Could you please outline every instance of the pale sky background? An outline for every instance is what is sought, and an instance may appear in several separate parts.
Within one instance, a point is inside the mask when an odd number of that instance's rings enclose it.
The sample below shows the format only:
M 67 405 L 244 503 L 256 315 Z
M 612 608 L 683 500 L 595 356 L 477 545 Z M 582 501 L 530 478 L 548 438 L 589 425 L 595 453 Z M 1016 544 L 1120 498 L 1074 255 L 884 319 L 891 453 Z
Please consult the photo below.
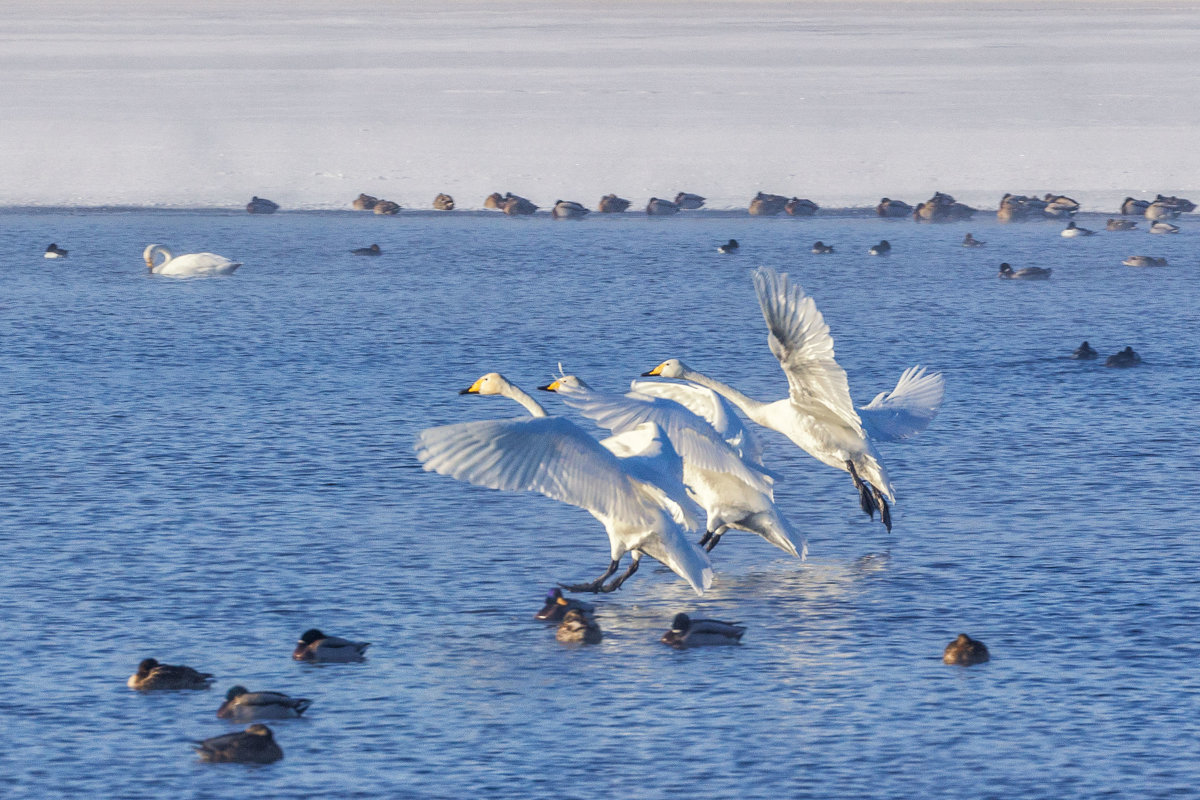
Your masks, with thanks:
M 562 197 L 591 205 L 612 191 L 638 203 L 684 190 L 707 195 L 710 207 L 743 207 L 758 190 L 812 198 L 823 206 L 872 205 L 885 195 L 916 203 L 940 189 L 981 207 L 995 208 L 1002 193 L 1072 192 L 1090 210 L 1113 210 L 1127 194 L 1200 193 L 1200 2 L 1104 3 L 994 2 L 532 2 L 456 0 L 354 3 L 307 0 L 151 2 L 75 0 L 6 0 L 0 6 L 0 205 L 98 205 L 241 206 L 255 193 L 292 208 L 344 208 L 362 191 L 422 209 L 442 190 L 474 209 L 490 191 L 514 191 L 545 206 Z

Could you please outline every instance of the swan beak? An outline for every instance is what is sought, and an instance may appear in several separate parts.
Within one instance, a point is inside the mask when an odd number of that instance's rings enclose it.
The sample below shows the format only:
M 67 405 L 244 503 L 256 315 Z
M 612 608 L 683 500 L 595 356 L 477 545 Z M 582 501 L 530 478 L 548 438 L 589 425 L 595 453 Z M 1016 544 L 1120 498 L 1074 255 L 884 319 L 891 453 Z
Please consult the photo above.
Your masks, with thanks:
M 547 385 L 538 387 L 539 390 L 554 392 L 558 391 L 560 385 L 557 380 Z
M 642 373 L 642 377 L 658 376 L 661 374 L 662 368 L 662 364 L 649 371 Z
M 480 388 L 483 378 L 480 378 L 469 387 L 460 391 L 459 395 L 468 394 L 480 394 Z

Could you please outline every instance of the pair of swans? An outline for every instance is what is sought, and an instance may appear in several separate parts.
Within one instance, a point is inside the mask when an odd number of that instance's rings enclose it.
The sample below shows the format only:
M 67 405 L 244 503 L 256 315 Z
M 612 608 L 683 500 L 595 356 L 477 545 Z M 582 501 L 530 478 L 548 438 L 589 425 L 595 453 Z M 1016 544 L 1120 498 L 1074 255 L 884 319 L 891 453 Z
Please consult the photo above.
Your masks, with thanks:
M 145 249 L 143 255 L 146 264 L 152 274 L 180 277 L 195 277 L 215 275 L 224 275 L 233 273 L 242 264 L 213 253 L 193 253 L 174 256 L 169 248 L 160 244 L 150 244 Z

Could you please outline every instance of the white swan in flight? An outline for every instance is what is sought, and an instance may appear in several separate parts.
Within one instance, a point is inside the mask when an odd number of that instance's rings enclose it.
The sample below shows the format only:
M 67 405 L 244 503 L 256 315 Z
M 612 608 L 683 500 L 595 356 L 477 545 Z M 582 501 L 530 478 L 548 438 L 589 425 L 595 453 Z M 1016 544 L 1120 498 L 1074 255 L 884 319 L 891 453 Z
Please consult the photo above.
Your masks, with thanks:
M 700 527 L 682 484 L 680 459 L 657 424 L 643 424 L 621 435 L 598 441 L 569 419 L 547 416 L 541 405 L 498 373 L 487 373 L 461 394 L 505 395 L 528 409 L 532 417 L 459 423 L 427 429 L 418 434 L 415 450 L 425 469 L 484 487 L 513 491 L 532 491 L 587 510 L 605 526 L 610 541 L 611 563 L 603 575 L 591 583 L 564 586 L 571 591 L 613 592 L 637 571 L 643 553 L 663 563 L 701 594 L 710 586 L 714 575 L 707 555 L 684 535 L 684 528 Z M 633 561 L 624 573 L 606 584 L 628 551 Z
M 232 274 L 242 263 L 211 253 L 193 253 L 174 256 L 168 247 L 160 244 L 150 244 L 145 248 L 143 256 L 147 266 L 152 274 L 182 277 L 189 277 Z M 163 261 L 155 263 L 159 256 L 163 257 Z
M 886 528 L 892 529 L 888 501 L 894 502 L 894 489 L 864 423 L 851 400 L 845 372 L 835 360 L 832 336 L 814 301 L 797 285 L 791 284 L 787 275 L 762 267 L 754 272 L 754 284 L 769 334 L 767 343 L 789 379 L 789 397 L 771 403 L 752 399 L 736 389 L 689 368 L 677 358 L 662 363 L 644 375 L 684 379 L 716 391 L 737 406 L 750 420 L 779 432 L 823 463 L 850 473 L 864 511 L 872 516 L 877 509 Z M 920 369 L 906 372 L 892 393 L 879 396 L 867 407 L 872 423 L 884 439 L 906 438 L 924 429 L 937 411 L 945 387 L 939 374 L 925 375 Z M 920 409 L 915 398 L 937 403 Z
M 634 381 L 634 391 L 623 395 L 597 391 L 575 376 L 565 375 L 540 389 L 557 392 L 567 404 L 602 427 L 620 433 L 649 422 L 658 424 L 683 460 L 683 479 L 689 494 L 707 513 L 707 529 L 699 544 L 711 551 L 729 529 L 752 532 L 793 556 L 805 558 L 806 541 L 781 514 L 773 501 L 773 478 L 752 459 L 745 458 L 709 422 L 674 400 L 638 392 L 640 386 L 655 391 L 662 382 Z M 710 391 L 695 387 L 698 392 Z

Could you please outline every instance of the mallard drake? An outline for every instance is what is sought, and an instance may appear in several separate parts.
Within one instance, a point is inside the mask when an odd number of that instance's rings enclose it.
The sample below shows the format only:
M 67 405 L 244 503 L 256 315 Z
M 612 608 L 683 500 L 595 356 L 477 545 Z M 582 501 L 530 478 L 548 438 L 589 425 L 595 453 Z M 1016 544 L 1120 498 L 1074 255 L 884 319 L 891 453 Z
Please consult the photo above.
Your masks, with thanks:
M 578 202 L 570 201 L 556 200 L 551 212 L 553 218 L 558 219 L 581 219 L 590 213 L 588 209 Z
M 614 194 L 608 194 L 601 198 L 598 205 L 598 210 L 602 213 L 620 213 L 625 211 L 630 206 L 631 202 Z
M 745 631 L 745 627 L 738 624 L 709 619 L 692 619 L 685 613 L 678 613 L 674 618 L 671 629 L 661 638 L 661 642 L 677 649 L 682 649 L 698 646 L 738 645 Z
M 673 202 L 682 209 L 689 210 L 700 209 L 704 204 L 707 199 L 697 194 L 684 192 L 678 192 Z
M 1009 263 L 1005 262 L 1000 265 L 999 274 L 999 278 L 1010 279 L 1017 279 L 1034 280 L 1047 279 L 1051 276 L 1052 269 L 1048 268 L 1032 267 L 1028 267 L 1014 271 Z
M 1123 350 L 1110 356 L 1106 359 L 1105 366 L 1121 368 L 1131 367 L 1141 363 L 1141 358 L 1129 345 Z
M 1137 223 L 1131 220 L 1111 218 L 1106 221 L 1106 231 L 1126 231 L 1136 229 Z
M 1138 256 L 1131 256 L 1123 260 L 1124 265 L 1132 267 L 1160 267 L 1167 266 L 1167 262 L 1166 258 L 1136 255 Z
M 740 246 L 736 239 L 731 239 L 725 244 L 721 245 L 717 248 L 719 253 L 726 254 L 732 254 L 737 252 Z
M 249 692 L 244 686 L 236 685 L 229 689 L 223 702 L 216 713 L 216 717 L 234 721 L 247 722 L 259 719 L 283 719 L 299 717 L 311 704 L 311 700 L 304 698 L 294 698 L 282 693 L 272 692 Z
M 556 638 L 559 642 L 568 643 L 597 644 L 602 640 L 602 633 L 600 627 L 593 619 L 577 609 L 571 609 L 565 614 L 556 632 Z
M 444 193 L 439 193 L 434 199 L 432 205 L 435 210 L 444 211 L 450 211 L 455 209 L 455 202 L 452 196 Z
M 1094 235 L 1094 231 L 1089 229 L 1078 227 L 1072 219 L 1061 232 L 1060 236 L 1067 238 L 1071 238 Z
M 359 256 L 377 256 L 381 255 L 381 250 L 378 244 L 373 244 L 368 247 L 358 248 L 349 251 L 353 254 Z
M 333 636 L 327 636 L 316 628 L 305 631 L 300 638 L 292 656 L 294 660 L 331 663 L 342 663 L 364 661 L 365 652 L 370 643 L 364 642 L 356 642 Z
M 141 691 L 172 690 L 202 690 L 210 688 L 214 675 L 207 673 L 201 673 L 191 667 L 163 664 L 152 658 L 146 658 L 139 663 L 137 672 L 128 679 L 127 684 L 130 688 Z
M 914 207 L 904 202 L 884 197 L 876 207 L 875 210 L 878 216 L 888 218 L 895 218 L 904 217 L 914 212 Z
M 647 204 L 646 211 L 647 215 L 672 215 L 680 212 L 680 207 L 676 204 L 670 201 L 654 197 L 652 197 Z
M 955 640 L 946 646 L 943 655 L 943 663 L 965 666 L 980 664 L 988 661 L 990 657 L 987 647 L 981 641 L 973 640 L 966 633 L 958 635 Z
M 1071 357 L 1080 360 L 1089 360 L 1098 358 L 1098 353 L 1095 349 L 1091 347 L 1088 341 L 1084 340 L 1079 347 L 1074 350 Z
M 881 240 L 880 243 L 871 247 L 868 252 L 870 255 L 877 256 L 887 255 L 892 250 L 890 243 L 886 240 Z
M 961 246 L 966 247 L 979 247 L 984 246 L 986 242 L 975 239 L 972 234 L 968 232 L 965 236 Z
M 283 752 L 274 739 L 272 730 L 264 724 L 252 724 L 243 731 L 210 738 L 196 743 L 195 747 L 202 761 L 214 763 L 225 762 L 267 764 L 283 758 Z
M 1177 234 L 1180 230 L 1179 226 L 1163 221 L 1154 221 L 1149 228 L 1149 232 L 1153 234 Z
M 560 588 L 554 587 L 547 592 L 544 607 L 535 615 L 535 619 L 550 622 L 560 622 L 570 610 L 577 610 L 589 615 L 595 612 L 594 605 L 572 598 L 566 598 Z
M 56 243 L 51 243 L 44 252 L 44 257 L 48 259 L 67 258 L 69 251 L 58 247 Z
M 273 214 L 279 209 L 279 205 L 268 199 L 254 196 L 250 202 L 246 207 L 247 212 L 253 214 Z
M 811 252 L 814 254 L 829 254 L 834 253 L 834 247 L 831 245 L 827 245 L 819 240 L 812 245 Z

